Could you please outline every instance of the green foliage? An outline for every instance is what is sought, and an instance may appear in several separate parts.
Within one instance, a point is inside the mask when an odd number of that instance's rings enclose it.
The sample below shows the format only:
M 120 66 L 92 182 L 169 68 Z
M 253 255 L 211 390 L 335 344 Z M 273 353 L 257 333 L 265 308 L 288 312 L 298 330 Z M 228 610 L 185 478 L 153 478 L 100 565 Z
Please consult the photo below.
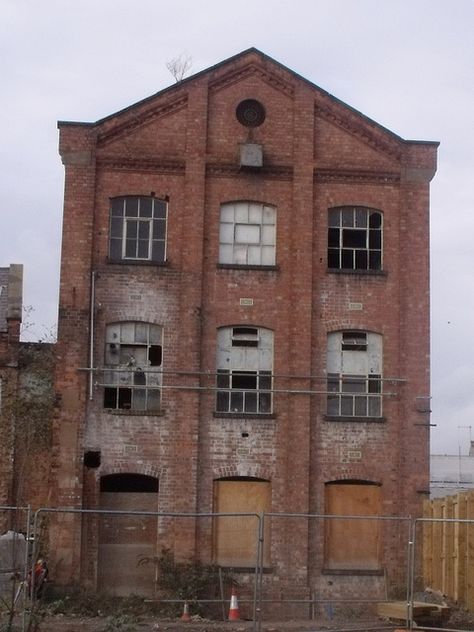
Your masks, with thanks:
M 108 618 L 105 627 L 99 632 L 134 632 L 136 629 L 136 624 L 140 621 L 135 616 L 124 614 L 120 615 L 115 615 Z
M 138 565 L 153 564 L 157 567 L 157 584 L 162 593 L 162 598 L 179 599 L 195 603 L 201 613 L 208 609 L 204 606 L 199 606 L 199 600 L 215 599 L 220 597 L 220 578 L 225 586 L 230 586 L 238 584 L 230 572 L 215 565 L 204 564 L 198 560 L 194 560 L 187 562 L 176 561 L 172 552 L 168 548 L 163 548 L 159 556 L 153 557 L 141 557 Z

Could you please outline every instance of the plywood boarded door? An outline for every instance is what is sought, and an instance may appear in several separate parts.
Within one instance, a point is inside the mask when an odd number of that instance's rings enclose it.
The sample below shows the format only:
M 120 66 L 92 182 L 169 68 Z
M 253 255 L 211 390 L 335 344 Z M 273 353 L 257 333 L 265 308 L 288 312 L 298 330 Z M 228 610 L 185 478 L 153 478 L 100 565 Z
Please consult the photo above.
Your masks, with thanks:
M 214 520 L 214 562 L 222 566 L 233 567 L 254 567 L 256 563 L 258 521 L 257 517 L 219 517 Z M 214 482 L 214 505 L 216 513 L 229 513 L 233 512 L 252 513 L 258 513 L 270 511 L 271 503 L 271 482 L 252 479 L 234 479 L 232 480 L 218 480 Z M 269 565 L 270 555 L 270 524 L 267 518 L 264 542 L 264 565 Z
M 156 517 L 112 515 L 101 515 L 99 533 L 98 578 L 98 588 L 100 592 L 120 596 L 127 596 L 133 594 L 150 597 L 154 596 L 155 572 L 153 563 L 138 566 L 138 562 L 141 556 L 151 557 L 156 555 L 157 529 L 157 521 Z M 148 491 L 150 487 L 150 477 L 137 477 L 120 479 L 118 474 L 114 481 L 109 480 L 108 485 L 103 485 L 100 497 L 100 508 L 121 511 L 158 511 L 157 483 L 156 478 L 156 491 Z
M 363 570 L 378 570 L 380 566 L 380 521 L 372 520 L 328 519 L 326 525 L 325 565 L 328 569 Z M 363 482 L 355 481 L 329 483 L 325 485 L 326 505 L 326 514 L 330 515 L 365 516 L 373 516 L 380 515 L 381 489 L 379 485 Z

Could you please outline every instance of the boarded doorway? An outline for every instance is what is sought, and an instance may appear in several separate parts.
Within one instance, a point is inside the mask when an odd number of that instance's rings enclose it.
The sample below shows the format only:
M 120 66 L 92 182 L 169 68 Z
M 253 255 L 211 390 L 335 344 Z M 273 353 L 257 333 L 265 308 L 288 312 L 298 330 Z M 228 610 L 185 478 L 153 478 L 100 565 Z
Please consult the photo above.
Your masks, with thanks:
M 98 574 L 98 590 L 111 595 L 124 596 L 134 594 L 144 596 L 154 596 L 155 580 L 154 564 L 137 565 L 141 556 L 156 556 L 157 528 L 157 518 L 142 516 L 121 516 L 112 514 L 101 516 L 99 526 Z M 121 511 L 158 511 L 158 478 L 136 474 L 116 474 L 101 477 L 100 508 Z
M 224 517 L 216 518 L 214 524 L 214 562 L 222 566 L 231 567 L 255 567 L 256 561 L 258 526 L 258 519 L 254 517 L 243 517 Z M 240 478 L 223 479 L 214 481 L 214 505 L 216 513 L 254 513 L 269 512 L 271 507 L 271 483 L 260 479 L 239 477 Z M 264 556 L 264 566 L 268 566 L 270 562 L 270 523 L 268 518 L 265 523 Z
M 334 570 L 370 570 L 374 571 L 380 569 L 380 521 L 370 520 L 331 519 L 326 521 L 326 529 L 325 564 L 326 568 Z M 326 515 L 353 516 L 375 516 L 380 515 L 381 494 L 381 487 L 377 484 L 365 481 L 338 481 L 325 484 Z

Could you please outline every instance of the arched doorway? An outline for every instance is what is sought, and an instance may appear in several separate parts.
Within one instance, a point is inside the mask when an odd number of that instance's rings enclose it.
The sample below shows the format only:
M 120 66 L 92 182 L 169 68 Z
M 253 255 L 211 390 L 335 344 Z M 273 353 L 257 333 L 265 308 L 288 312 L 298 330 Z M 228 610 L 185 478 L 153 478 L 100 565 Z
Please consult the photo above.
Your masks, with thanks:
M 155 573 L 153 564 L 138 565 L 140 558 L 144 556 L 149 557 L 156 555 L 157 529 L 157 517 L 109 514 L 100 516 L 99 525 L 98 578 L 98 589 L 102 592 L 119 596 L 127 596 L 133 594 L 145 596 L 153 596 L 155 587 Z M 158 508 L 158 478 L 138 474 L 126 473 L 102 476 L 100 486 L 100 509 L 107 509 L 117 511 L 147 511 L 156 512 Z

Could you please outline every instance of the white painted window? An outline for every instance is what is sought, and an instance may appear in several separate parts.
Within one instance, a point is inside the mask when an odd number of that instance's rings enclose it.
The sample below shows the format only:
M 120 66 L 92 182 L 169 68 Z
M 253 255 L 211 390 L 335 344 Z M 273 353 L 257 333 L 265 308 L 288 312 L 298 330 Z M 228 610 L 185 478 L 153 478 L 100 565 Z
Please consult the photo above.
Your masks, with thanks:
M 329 333 L 328 338 L 327 361 L 327 414 L 331 416 L 354 417 L 382 417 L 382 336 L 376 333 L 360 331 L 341 331 Z
M 227 413 L 252 413 L 259 414 L 272 412 L 272 392 L 273 344 L 273 332 L 269 329 L 244 326 L 219 328 L 217 336 L 217 386 L 216 411 Z
M 128 196 L 111 199 L 110 228 L 110 259 L 115 261 L 126 260 L 140 260 L 156 262 L 165 262 L 166 255 L 167 202 L 151 197 Z
M 114 409 L 144 410 L 145 411 L 156 410 L 160 409 L 160 402 L 162 378 L 162 328 L 158 325 L 140 322 L 120 322 L 107 325 L 106 332 L 104 384 L 104 407 Z
M 220 237 L 219 262 L 225 264 L 248 265 L 263 266 L 267 265 L 271 266 L 275 265 L 276 231 L 276 209 L 271 206 L 253 202 L 235 202 L 221 205 L 220 222 Z
M 374 209 L 357 206 L 344 206 L 330 209 L 328 219 L 328 268 L 333 269 L 360 270 L 382 270 L 382 231 L 383 217 L 381 212 Z

